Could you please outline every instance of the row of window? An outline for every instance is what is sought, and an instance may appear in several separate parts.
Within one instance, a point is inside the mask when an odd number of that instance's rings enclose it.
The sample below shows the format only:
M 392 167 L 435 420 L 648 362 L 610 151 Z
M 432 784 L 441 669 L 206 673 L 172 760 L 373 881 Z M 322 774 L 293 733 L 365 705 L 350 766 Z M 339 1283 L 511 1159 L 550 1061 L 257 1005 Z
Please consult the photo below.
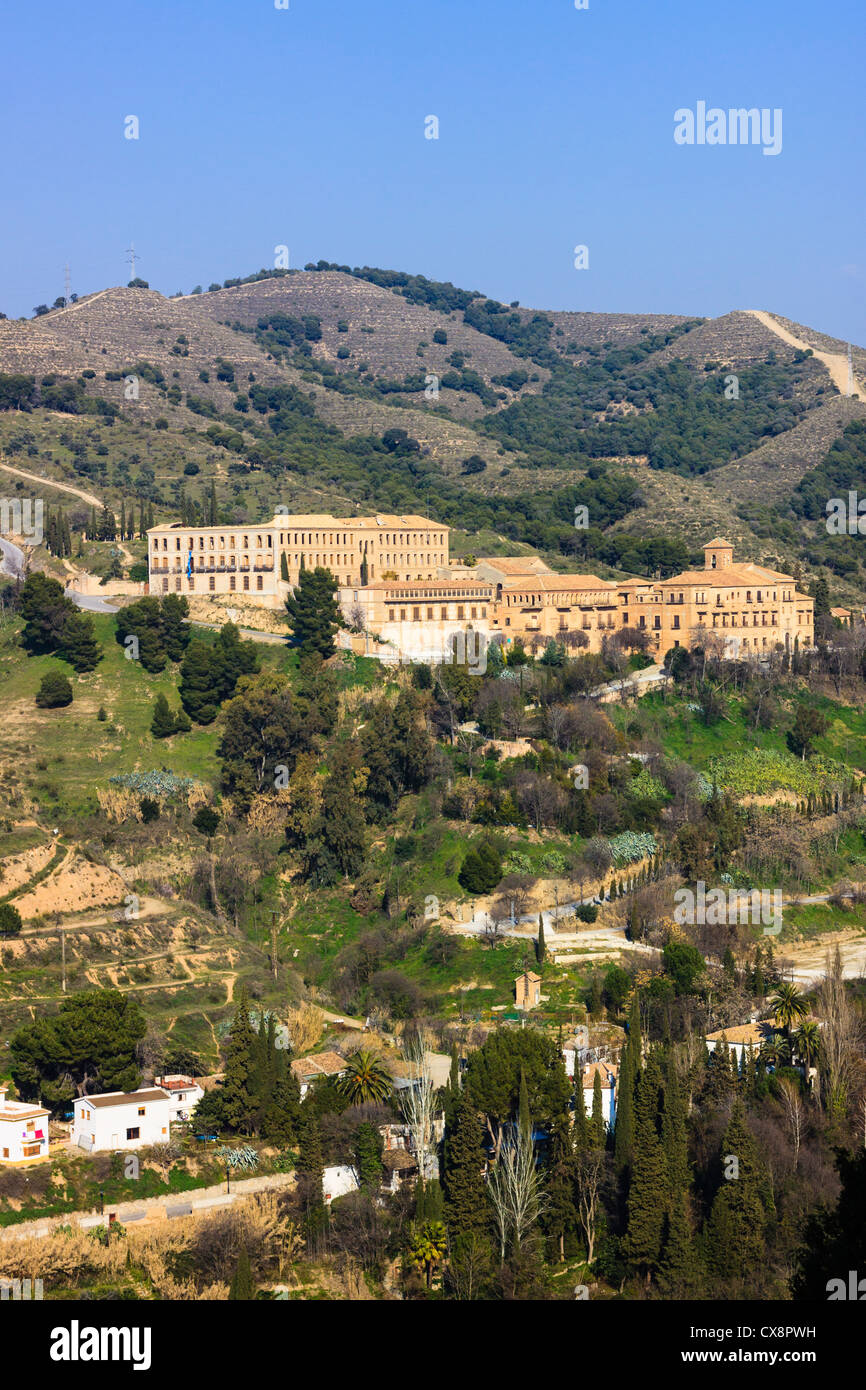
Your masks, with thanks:
M 256 591 L 263 591 L 263 578 L 262 574 L 256 574 Z M 250 591 L 250 579 L 249 575 L 243 575 L 242 590 Z M 232 574 L 229 578 L 229 592 L 236 592 L 236 577 Z M 195 592 L 195 577 L 187 576 L 187 589 Z M 176 575 L 174 582 L 175 591 L 180 592 L 182 588 L 182 578 Z M 162 578 L 162 590 L 165 594 L 169 589 L 169 578 Z M 208 582 L 209 591 L 215 591 L 215 577 L 210 576 Z
M 393 622 L 397 620 L 396 616 L 399 611 L 399 622 L 407 621 L 407 609 L 388 607 L 388 621 Z M 421 622 L 421 606 L 414 606 L 411 611 L 412 613 L 411 622 Z M 449 605 L 443 605 L 440 609 L 440 621 L 449 621 Z M 456 621 L 465 620 L 465 605 L 459 604 L 457 608 Z M 426 611 L 426 621 L 432 621 L 436 620 L 433 606 L 427 606 Z M 470 619 L 477 619 L 479 615 L 479 610 L 477 606 L 470 606 Z M 487 607 L 483 605 L 480 609 L 480 617 L 483 619 L 487 617 Z

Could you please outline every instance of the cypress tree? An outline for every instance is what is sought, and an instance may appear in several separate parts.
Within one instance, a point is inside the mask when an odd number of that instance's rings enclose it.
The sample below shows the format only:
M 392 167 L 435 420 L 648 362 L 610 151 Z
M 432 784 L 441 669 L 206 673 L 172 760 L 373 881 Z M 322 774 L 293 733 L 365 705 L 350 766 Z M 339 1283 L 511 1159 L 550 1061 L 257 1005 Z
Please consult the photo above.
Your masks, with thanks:
M 641 1060 L 641 1040 L 639 999 L 636 991 L 630 1009 L 628 1038 L 621 1057 L 617 1102 L 614 1149 L 616 1166 L 620 1170 L 627 1168 L 631 1161 L 634 1142 L 634 1097 Z
M 358 1127 L 356 1138 L 356 1159 L 359 1187 L 371 1193 L 377 1192 L 382 1180 L 381 1139 L 374 1125 L 368 1121 L 364 1121 Z
M 690 1186 L 691 1176 L 688 1159 L 686 1108 L 682 1085 L 672 1052 L 668 1057 L 663 1099 L 661 1138 L 666 1160 L 672 1199 L 676 1199 L 677 1194 L 687 1192 Z
M 280 560 L 280 577 L 282 581 L 289 582 L 290 578 L 287 557 L 285 551 L 281 551 Z
M 596 1071 L 593 1083 L 593 1093 L 591 1127 L 591 1135 L 593 1147 L 603 1148 L 605 1143 L 605 1130 L 603 1114 L 603 1100 L 600 1073 Z
M 246 988 L 244 987 L 234 1016 L 229 1044 L 227 1049 L 224 1079 L 220 1094 L 221 1107 L 227 1126 L 233 1130 L 249 1134 L 253 1127 L 257 1101 L 253 1087 L 258 1048 L 258 1041 L 250 1019 Z
M 545 958 L 545 940 L 543 918 L 543 913 L 540 912 L 538 919 L 538 934 L 536 952 L 538 965 L 542 965 Z
M 632 1267 L 649 1278 L 660 1262 L 670 1187 L 665 1157 L 657 1129 L 660 1077 L 657 1062 L 650 1056 L 638 1082 L 635 1109 L 635 1139 L 628 1200 L 628 1225 L 623 1247 L 625 1256 Z
M 573 1099 L 574 1131 L 573 1147 L 575 1152 L 580 1153 L 586 1152 L 591 1146 L 591 1136 L 586 1112 L 582 1082 L 582 1076 L 578 1073 L 576 1077 Z
M 445 1196 L 445 1218 L 452 1241 L 465 1232 L 487 1233 L 489 1224 L 487 1194 L 483 1173 L 485 1156 L 482 1146 L 483 1129 L 481 1118 L 463 1092 L 455 1109 L 453 1126 L 446 1134 L 444 1155 L 443 1184 Z
M 701 1263 L 694 1246 L 694 1237 L 688 1215 L 688 1201 L 686 1193 L 681 1190 L 674 1193 L 672 1204 L 667 1220 L 663 1254 L 659 1270 L 658 1281 L 660 1291 L 667 1299 L 684 1300 L 699 1297 L 702 1290 L 703 1274 Z
M 755 1141 L 748 1127 L 742 1102 L 738 1099 L 734 1104 L 723 1141 L 721 1156 L 724 1176 L 713 1203 L 707 1227 L 708 1262 L 711 1270 L 720 1280 L 750 1283 L 750 1276 L 759 1276 L 766 1256 L 765 1235 L 768 1214 L 773 1206 L 765 1171 L 759 1157 Z
M 574 1197 L 575 1172 L 573 1135 L 566 1113 L 561 1113 L 554 1121 L 550 1130 L 545 1176 L 545 1187 L 546 1201 L 543 1218 L 545 1231 L 549 1238 L 556 1242 L 559 1260 L 563 1261 L 565 1253 L 565 1238 L 576 1227 L 576 1214 Z
M 520 1077 L 518 1111 L 518 1123 L 521 1135 L 532 1140 L 532 1124 L 529 1106 L 528 1089 L 524 1070 L 521 1066 Z

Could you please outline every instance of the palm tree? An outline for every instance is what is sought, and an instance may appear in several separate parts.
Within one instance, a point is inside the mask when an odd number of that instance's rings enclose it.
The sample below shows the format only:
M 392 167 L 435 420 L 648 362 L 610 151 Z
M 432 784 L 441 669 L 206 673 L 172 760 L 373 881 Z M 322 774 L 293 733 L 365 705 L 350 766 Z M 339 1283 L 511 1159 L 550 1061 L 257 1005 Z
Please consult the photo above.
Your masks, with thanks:
M 346 1059 L 346 1070 L 336 1083 L 339 1091 L 350 1098 L 353 1104 L 358 1105 L 370 1102 L 383 1103 L 391 1094 L 393 1087 L 392 1078 L 379 1058 L 367 1050 L 360 1050 Z
M 792 983 L 782 983 L 778 987 L 770 1002 L 773 1009 L 774 1021 L 782 1026 L 789 1036 L 792 1024 L 796 1023 L 803 1019 L 808 1013 L 808 1006 L 798 987 Z
M 790 1045 L 784 1035 L 780 1033 L 774 1033 L 762 1043 L 759 1054 L 760 1060 L 767 1066 L 771 1066 L 775 1069 L 790 1058 Z
M 447 1249 L 447 1237 L 445 1225 L 440 1221 L 429 1221 L 424 1223 L 415 1230 L 410 1238 L 408 1249 L 408 1259 L 414 1267 L 425 1274 L 427 1289 L 431 1287 L 434 1267 L 442 1261 Z
M 805 1020 L 793 1035 L 793 1044 L 796 1054 L 803 1062 L 807 1071 L 815 1065 L 820 1052 L 820 1030 L 818 1022 L 814 1020 Z

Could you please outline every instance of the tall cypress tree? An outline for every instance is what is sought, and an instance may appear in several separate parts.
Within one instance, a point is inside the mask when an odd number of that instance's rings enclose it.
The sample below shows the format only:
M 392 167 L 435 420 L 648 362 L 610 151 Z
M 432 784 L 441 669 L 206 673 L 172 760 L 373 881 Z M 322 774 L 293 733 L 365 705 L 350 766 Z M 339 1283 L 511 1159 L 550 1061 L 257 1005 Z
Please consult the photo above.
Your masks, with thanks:
M 704 1275 L 700 1258 L 695 1248 L 694 1237 L 688 1214 L 688 1199 L 685 1192 L 679 1191 L 674 1194 L 672 1205 L 667 1219 L 663 1253 L 659 1270 L 658 1281 L 660 1291 L 666 1298 L 681 1300 L 700 1297 Z
M 575 1206 L 575 1167 L 573 1134 L 567 1114 L 563 1112 L 554 1121 L 550 1128 L 545 1175 L 545 1189 L 546 1201 L 543 1213 L 543 1223 L 546 1234 L 556 1244 L 559 1261 L 564 1260 L 566 1236 L 575 1229 L 577 1220 Z
M 658 1267 L 661 1256 L 670 1186 L 665 1157 L 658 1131 L 659 1094 L 661 1077 L 656 1059 L 650 1055 L 638 1082 L 635 1109 L 635 1138 L 628 1201 L 628 1226 L 623 1248 L 629 1264 L 648 1278 Z
M 736 1099 L 723 1141 L 721 1154 L 723 1178 L 713 1203 L 707 1228 L 708 1261 L 712 1272 L 722 1280 L 748 1283 L 761 1272 L 766 1254 L 765 1233 L 772 1202 L 766 1171 L 760 1159 L 754 1138 L 748 1127 L 742 1101 Z
M 254 1076 L 258 1051 L 258 1040 L 250 1019 L 247 993 L 244 987 L 234 1016 L 229 1044 L 227 1049 L 224 1079 L 220 1095 L 222 1112 L 226 1123 L 233 1130 L 248 1134 L 252 1132 L 256 1113 L 257 1103 L 254 1091 Z
M 641 1063 L 641 1038 L 639 998 L 635 991 L 630 1010 L 628 1038 L 621 1058 L 617 1102 L 615 1133 L 615 1161 L 618 1170 L 627 1169 L 631 1161 L 634 1143 L 634 1106 L 635 1090 Z
M 661 1135 L 671 1189 L 672 1202 L 680 1192 L 688 1192 L 691 1180 L 688 1157 L 685 1096 L 677 1069 L 674 1054 L 670 1052 L 667 1058 L 663 1103 Z
M 591 1127 L 592 1145 L 597 1148 L 603 1148 L 605 1143 L 605 1130 L 603 1112 L 603 1100 L 600 1073 L 596 1071 L 593 1083 L 593 1093 Z
M 540 912 L 538 916 L 538 932 L 536 952 L 538 965 L 544 964 L 546 950 L 543 917 L 543 913 Z
M 455 1108 L 453 1127 L 446 1133 L 444 1156 L 443 1184 L 445 1195 L 445 1216 L 451 1241 L 464 1232 L 487 1234 L 489 1227 L 489 1209 L 483 1172 L 485 1156 L 482 1146 L 483 1128 L 481 1118 L 464 1093 Z

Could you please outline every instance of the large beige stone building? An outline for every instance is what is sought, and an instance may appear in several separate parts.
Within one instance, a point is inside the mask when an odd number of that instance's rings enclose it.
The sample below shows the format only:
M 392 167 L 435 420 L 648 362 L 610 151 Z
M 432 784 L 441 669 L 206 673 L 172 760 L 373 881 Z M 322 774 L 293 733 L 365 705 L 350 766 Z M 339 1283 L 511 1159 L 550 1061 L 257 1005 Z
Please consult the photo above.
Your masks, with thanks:
M 518 637 L 536 651 L 552 640 L 598 652 L 604 640 L 627 628 L 647 632 L 649 653 L 661 659 L 674 646 L 708 645 L 721 655 L 746 657 L 813 645 L 814 600 L 798 591 L 793 577 L 749 562 L 734 562 L 732 545 L 718 537 L 704 546 L 705 566 L 662 580 L 633 579 L 615 583 L 590 574 L 557 574 L 536 556 L 484 557 L 472 565 L 450 563 L 448 527 L 416 515 L 337 518 L 324 514 L 278 515 L 260 526 L 187 527 L 173 522 L 148 531 L 149 593 L 183 592 L 192 596 L 248 595 L 254 603 L 279 610 L 303 568 L 327 567 L 336 577 L 347 624 L 377 639 L 368 649 L 391 659 L 438 661 L 460 640 L 470 666 L 490 638 L 509 643 Z
M 648 631 L 651 651 L 662 656 L 675 646 L 708 646 L 726 657 L 741 658 L 813 646 L 814 626 L 814 599 L 798 591 L 793 577 L 749 562 L 734 563 L 732 545 L 719 537 L 704 545 L 705 568 L 683 572 L 663 581 L 632 581 L 619 585 L 619 626 Z
M 263 606 L 280 607 L 290 586 L 296 585 L 301 568 L 328 567 L 343 587 L 359 586 L 381 579 L 417 580 L 434 578 L 448 563 L 448 528 L 415 515 L 336 518 L 325 514 L 290 515 L 278 513 L 270 521 L 258 526 L 189 527 L 173 522 L 148 530 L 149 585 L 151 595 L 173 591 L 199 595 L 241 593 L 258 595 Z M 288 579 L 283 579 L 283 556 Z

